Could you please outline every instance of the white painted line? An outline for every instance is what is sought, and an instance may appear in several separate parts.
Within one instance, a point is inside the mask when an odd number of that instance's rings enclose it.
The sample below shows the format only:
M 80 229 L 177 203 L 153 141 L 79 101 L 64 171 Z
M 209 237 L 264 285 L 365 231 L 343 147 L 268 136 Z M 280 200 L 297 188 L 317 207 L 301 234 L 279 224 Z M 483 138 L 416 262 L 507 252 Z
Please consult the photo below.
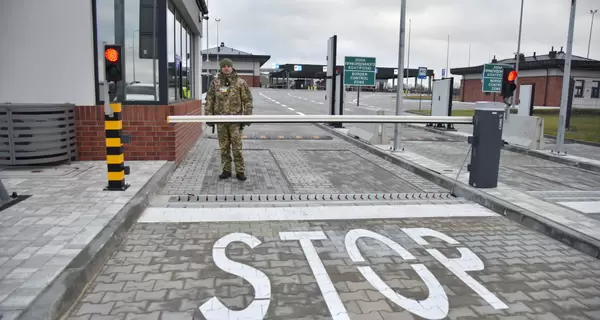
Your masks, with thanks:
M 301 112 L 295 112 L 299 115 L 306 115 Z
M 289 107 L 287 108 L 291 111 L 294 111 L 294 109 Z
M 385 205 L 363 206 L 331 206 L 297 207 L 227 208 L 159 208 L 155 207 L 147 208 L 138 222 L 153 223 L 186 222 L 266 221 L 313 220 L 341 220 L 364 219 L 390 219 L 413 218 L 440 218 L 463 217 L 493 217 L 499 215 L 477 204 L 452 204 L 440 205 L 426 204 L 420 205 Z
M 283 107 L 287 107 L 287 105 L 283 104 L 280 105 Z
M 310 102 L 315 103 L 317 102 L 313 100 L 309 100 L 311 101 Z
M 322 104 L 321 105 L 325 103 L 322 102 L 318 102 L 318 104 Z
M 351 109 L 347 108 L 344 109 L 347 111 L 351 111 Z
M 560 204 L 571 208 L 580 211 L 580 212 L 589 214 L 596 213 L 600 213 L 600 201 L 575 201 L 569 202 L 566 201 L 562 202 L 557 202 Z

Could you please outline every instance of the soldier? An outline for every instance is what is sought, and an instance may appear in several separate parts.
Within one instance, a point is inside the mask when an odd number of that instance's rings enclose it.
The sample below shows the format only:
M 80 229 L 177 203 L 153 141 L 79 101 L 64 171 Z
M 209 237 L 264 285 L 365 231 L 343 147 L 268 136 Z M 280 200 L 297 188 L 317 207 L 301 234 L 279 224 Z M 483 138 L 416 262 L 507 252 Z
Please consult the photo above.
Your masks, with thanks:
M 233 66 L 233 62 L 229 59 L 222 59 L 220 63 L 221 72 L 214 78 L 208 90 L 206 97 L 206 115 L 251 115 L 253 112 L 253 100 L 251 92 L 248 85 L 245 80 L 239 77 Z M 246 181 L 244 162 L 242 151 L 242 133 L 244 126 L 249 126 L 249 123 L 240 124 L 236 123 L 219 123 L 217 126 L 219 146 L 221 151 L 221 160 L 222 172 L 219 176 L 220 179 L 225 179 L 231 177 L 232 173 L 232 167 L 231 150 L 233 153 L 233 157 L 236 173 L 236 178 L 242 181 Z M 214 123 L 207 123 L 208 126 L 214 127 Z

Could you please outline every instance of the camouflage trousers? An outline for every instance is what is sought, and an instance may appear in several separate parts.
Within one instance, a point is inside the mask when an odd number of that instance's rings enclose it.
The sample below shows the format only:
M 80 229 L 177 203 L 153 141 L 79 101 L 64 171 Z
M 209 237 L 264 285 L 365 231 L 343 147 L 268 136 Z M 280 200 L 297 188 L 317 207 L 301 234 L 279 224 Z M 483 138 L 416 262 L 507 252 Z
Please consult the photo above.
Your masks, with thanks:
M 232 160 L 231 153 L 233 153 L 233 160 L 236 173 L 244 172 L 245 168 L 244 165 L 244 161 L 242 153 L 242 131 L 239 124 L 217 124 L 218 138 L 221 155 L 221 162 L 222 170 L 225 171 L 232 172 Z

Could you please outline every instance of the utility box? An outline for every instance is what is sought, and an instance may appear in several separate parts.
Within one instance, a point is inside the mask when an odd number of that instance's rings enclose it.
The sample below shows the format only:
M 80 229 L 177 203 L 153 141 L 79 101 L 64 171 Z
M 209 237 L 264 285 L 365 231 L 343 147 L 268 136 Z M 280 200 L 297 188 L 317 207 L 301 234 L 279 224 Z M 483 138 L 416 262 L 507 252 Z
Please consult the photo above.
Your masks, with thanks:
M 469 138 L 469 142 L 472 146 L 471 159 L 468 169 L 470 173 L 469 178 L 469 185 L 478 188 L 493 188 L 497 187 L 501 152 L 503 144 L 502 135 L 504 115 L 504 105 L 501 103 L 487 103 L 477 103 L 473 121 L 473 136 Z

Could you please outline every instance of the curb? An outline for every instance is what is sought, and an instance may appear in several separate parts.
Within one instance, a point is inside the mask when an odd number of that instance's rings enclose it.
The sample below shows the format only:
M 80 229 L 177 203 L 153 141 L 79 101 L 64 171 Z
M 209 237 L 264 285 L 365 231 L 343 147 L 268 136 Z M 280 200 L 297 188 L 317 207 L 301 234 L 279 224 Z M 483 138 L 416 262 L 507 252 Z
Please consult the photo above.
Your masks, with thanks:
M 96 275 L 117 246 L 121 243 L 130 227 L 134 224 L 149 204 L 150 200 L 167 181 L 170 174 L 175 170 L 176 166 L 173 162 L 168 162 L 161 167 L 117 214 L 71 262 L 54 280 L 19 316 L 17 320 L 52 320 L 61 318 L 74 304 L 86 288 L 88 284 Z
M 600 172 L 600 166 L 591 163 L 579 161 L 572 159 L 565 158 L 535 151 L 512 145 L 505 144 L 502 148 L 506 150 L 523 154 L 554 162 L 579 168 L 595 172 Z M 429 132 L 436 133 L 455 138 L 463 139 L 466 141 L 465 137 L 457 135 L 454 135 L 449 132 L 444 131 L 431 128 L 418 126 L 411 124 L 404 124 L 408 127 L 424 130 Z
M 360 148 L 384 159 L 422 177 L 439 185 L 449 190 L 454 189 L 453 195 L 457 197 L 462 197 L 466 199 L 477 203 L 491 210 L 523 225 L 569 245 L 574 248 L 596 258 L 600 258 L 600 241 L 592 238 L 578 231 L 557 223 L 537 214 L 512 204 L 506 201 L 483 192 L 466 184 L 459 182 L 454 183 L 454 179 L 446 177 L 432 170 L 412 162 L 392 155 L 384 150 L 372 146 L 347 136 L 337 131 L 322 124 L 314 124 L 318 127 Z

